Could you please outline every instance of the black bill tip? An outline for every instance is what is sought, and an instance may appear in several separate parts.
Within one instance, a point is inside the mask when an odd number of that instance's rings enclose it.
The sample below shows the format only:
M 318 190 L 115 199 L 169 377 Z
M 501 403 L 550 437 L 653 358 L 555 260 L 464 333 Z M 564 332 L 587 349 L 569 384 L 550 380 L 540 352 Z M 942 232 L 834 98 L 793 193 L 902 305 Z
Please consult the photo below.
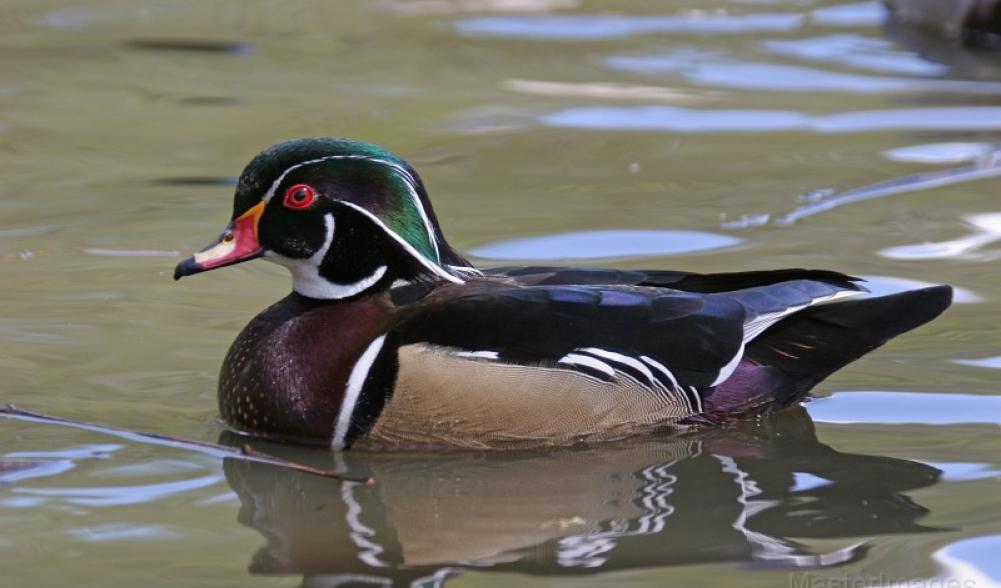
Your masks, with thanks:
M 189 257 L 176 265 L 173 275 L 174 280 L 178 280 L 183 277 L 202 272 L 206 269 L 193 258 L 195 257 Z

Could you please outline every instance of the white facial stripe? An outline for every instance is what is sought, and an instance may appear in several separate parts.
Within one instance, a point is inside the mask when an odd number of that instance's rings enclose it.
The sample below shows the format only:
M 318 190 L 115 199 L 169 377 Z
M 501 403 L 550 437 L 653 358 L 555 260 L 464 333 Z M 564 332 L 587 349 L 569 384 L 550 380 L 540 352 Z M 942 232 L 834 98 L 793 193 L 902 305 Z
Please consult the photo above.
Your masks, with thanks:
M 393 169 L 404 179 L 415 208 L 421 217 L 436 257 L 436 262 L 441 263 L 439 247 L 434 229 L 417 192 L 415 178 L 403 167 L 393 162 L 373 157 L 361 155 L 331 155 L 299 163 L 291 166 L 281 173 L 269 188 L 262 199 L 266 202 L 270 202 L 278 188 L 289 173 L 302 167 L 330 160 L 366 160 L 385 165 Z
M 271 185 L 265 194 L 262 199 L 266 202 L 270 202 L 278 188 L 288 174 L 299 168 L 317 163 L 330 159 L 341 158 L 341 156 L 329 156 L 298 163 L 291 166 L 282 172 L 278 177 Z
M 409 255 L 416 259 L 423 265 L 437 275 L 449 281 L 459 284 L 464 284 L 463 280 L 446 272 L 443 268 L 434 263 L 421 254 L 395 232 L 388 228 L 380 219 L 370 212 L 362 207 L 346 201 L 341 201 L 341 204 L 348 206 L 360 212 L 369 218 L 387 234 L 401 245 Z
M 325 229 L 325 239 L 323 244 L 308 260 L 317 266 L 321 265 L 331 246 L 334 238 L 336 222 L 333 213 L 328 213 L 324 215 Z
M 385 265 L 377 267 L 372 274 L 356 282 L 346 284 L 331 282 L 319 274 L 319 269 L 332 244 L 335 231 L 335 221 L 333 213 L 327 213 L 324 217 L 326 228 L 325 240 L 322 246 L 310 258 L 300 259 L 291 258 L 269 251 L 265 251 L 265 258 L 289 269 L 293 277 L 293 289 L 301 295 L 318 299 L 340 299 L 353 296 L 373 286 L 381 279 L 388 269 Z
M 372 341 L 358 359 L 351 371 L 346 388 L 345 393 L 335 426 L 332 442 L 333 449 L 345 449 L 345 439 L 350 425 L 351 419 L 369 372 L 377 357 L 384 343 L 385 334 Z
M 431 221 L 424 208 L 417 191 L 416 180 L 405 168 L 393 162 L 377 158 L 364 156 L 346 156 L 358 159 L 362 159 L 382 164 L 392 168 L 404 179 L 406 183 L 415 208 L 421 217 L 431 244 L 435 252 L 436 260 L 440 264 L 441 259 L 436 236 Z

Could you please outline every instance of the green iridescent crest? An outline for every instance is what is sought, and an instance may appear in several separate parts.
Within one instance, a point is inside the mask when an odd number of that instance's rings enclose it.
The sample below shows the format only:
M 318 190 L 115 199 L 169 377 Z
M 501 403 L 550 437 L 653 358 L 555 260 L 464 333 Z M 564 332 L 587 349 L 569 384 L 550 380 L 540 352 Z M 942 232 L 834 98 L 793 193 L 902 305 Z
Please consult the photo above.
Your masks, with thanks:
M 466 266 L 467 262 L 446 244 L 419 176 L 404 160 L 384 148 L 355 140 L 336 138 L 306 138 L 279 143 L 262 152 L 250 162 L 239 179 L 234 205 L 233 218 L 237 217 L 263 198 L 267 199 L 277 191 L 300 181 L 308 182 L 339 201 L 363 212 L 397 238 L 412 254 L 423 258 L 422 262 L 440 276 L 451 279 L 455 276 L 449 265 Z

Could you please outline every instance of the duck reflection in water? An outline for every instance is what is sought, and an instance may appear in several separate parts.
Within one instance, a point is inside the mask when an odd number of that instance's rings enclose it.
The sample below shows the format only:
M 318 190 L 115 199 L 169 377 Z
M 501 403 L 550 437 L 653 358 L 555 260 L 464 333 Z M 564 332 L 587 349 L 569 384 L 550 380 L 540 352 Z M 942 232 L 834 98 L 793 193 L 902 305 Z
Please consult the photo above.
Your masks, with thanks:
M 548 576 L 701 563 L 736 562 L 785 567 L 824 567 L 864 558 L 867 536 L 938 531 L 915 522 L 928 511 L 903 493 L 935 483 L 941 471 L 924 464 L 896 458 L 841 453 L 819 442 L 807 412 L 798 407 L 758 423 L 753 422 L 681 436 L 642 439 L 598 446 L 513 453 L 331 453 L 256 443 L 254 448 L 323 467 L 334 467 L 351 475 L 375 477 L 375 486 L 326 479 L 261 463 L 226 460 L 225 476 L 242 503 L 238 521 L 261 532 L 267 543 L 252 557 L 251 573 L 303 575 L 305 586 L 380 585 L 437 585 L 468 567 Z M 811 549 L 810 540 L 844 539 L 839 546 Z M 223 441 L 245 442 L 227 433 Z

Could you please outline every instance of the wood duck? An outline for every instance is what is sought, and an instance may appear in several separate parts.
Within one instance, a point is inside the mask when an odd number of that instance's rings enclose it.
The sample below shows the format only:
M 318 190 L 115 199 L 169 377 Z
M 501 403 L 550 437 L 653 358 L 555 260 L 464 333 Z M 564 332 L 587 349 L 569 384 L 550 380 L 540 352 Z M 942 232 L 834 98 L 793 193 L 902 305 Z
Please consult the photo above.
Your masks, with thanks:
M 280 143 L 255 156 L 238 179 L 231 222 L 215 242 L 177 265 L 174 279 L 262 257 L 285 267 L 292 273 L 293 292 L 255 317 L 236 338 L 223 363 L 218 386 L 221 417 L 233 430 L 283 441 L 327 445 L 336 449 L 428 447 L 507 448 L 610 440 L 657 429 L 684 429 L 766 414 L 799 401 L 820 380 L 893 337 L 932 320 L 951 304 L 952 288 L 938 286 L 876 298 L 831 302 L 865 292 L 858 279 L 831 271 L 796 269 L 715 274 L 550 267 L 475 268 L 446 242 L 419 175 L 405 161 L 381 147 L 342 138 L 307 138 Z

